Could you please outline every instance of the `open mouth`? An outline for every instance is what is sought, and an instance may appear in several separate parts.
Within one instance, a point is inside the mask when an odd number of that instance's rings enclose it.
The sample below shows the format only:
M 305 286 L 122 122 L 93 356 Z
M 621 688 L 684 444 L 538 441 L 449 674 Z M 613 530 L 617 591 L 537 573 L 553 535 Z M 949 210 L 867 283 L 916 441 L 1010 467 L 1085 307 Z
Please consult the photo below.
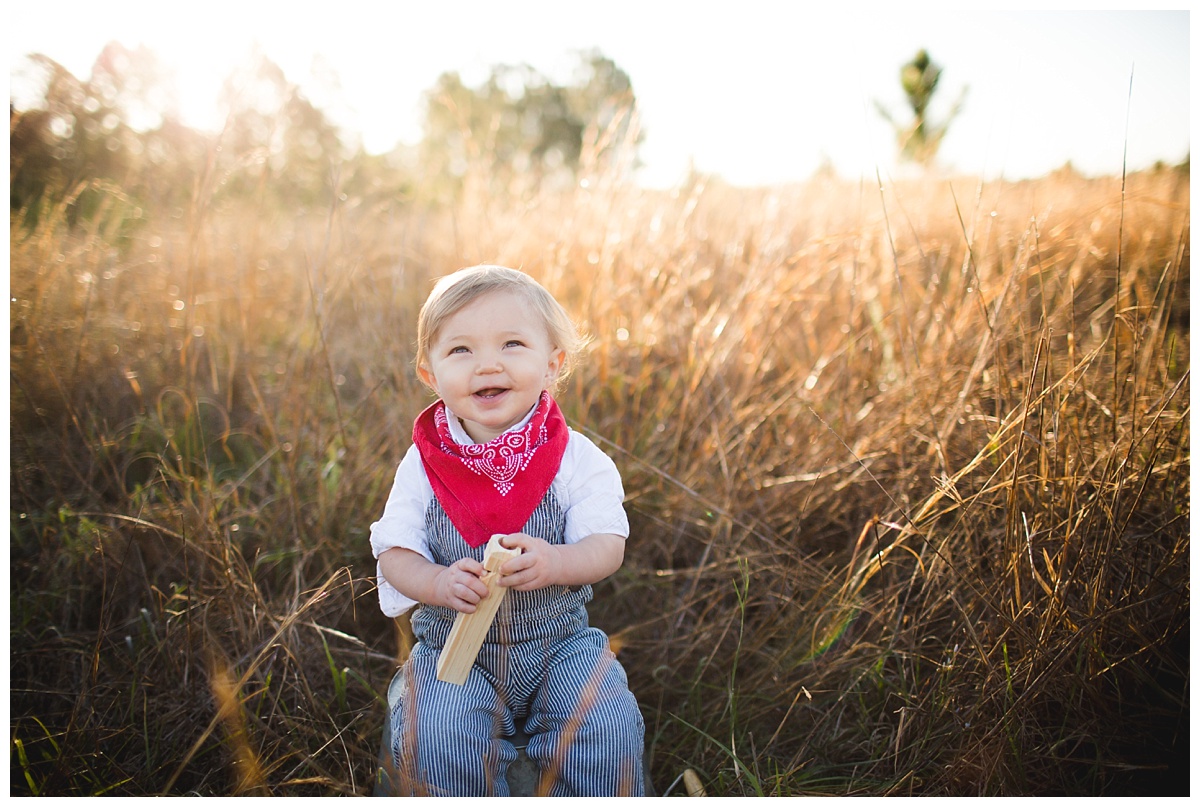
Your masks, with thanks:
M 504 388 L 484 388 L 472 393 L 477 397 L 488 399 L 492 399 L 508 391 Z

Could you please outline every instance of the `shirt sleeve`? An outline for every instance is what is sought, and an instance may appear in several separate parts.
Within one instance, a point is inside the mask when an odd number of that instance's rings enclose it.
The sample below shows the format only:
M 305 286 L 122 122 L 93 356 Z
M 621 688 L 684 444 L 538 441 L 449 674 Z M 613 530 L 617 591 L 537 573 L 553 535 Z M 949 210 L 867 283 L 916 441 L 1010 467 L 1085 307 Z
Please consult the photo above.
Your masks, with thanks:
M 592 534 L 607 533 L 629 538 L 628 520 L 623 507 L 624 494 L 620 475 L 615 463 L 588 438 L 578 432 L 572 431 L 556 483 L 559 493 L 566 501 L 565 539 L 567 543 L 575 543 Z
M 370 526 L 370 542 L 373 556 L 377 558 L 387 549 L 402 548 L 414 551 L 433 562 L 428 545 L 424 522 L 425 512 L 433 495 L 416 447 L 412 445 L 397 468 L 394 482 L 381 518 Z M 381 608 L 385 615 L 392 617 L 399 616 L 418 603 L 399 592 L 385 579 L 377 562 L 377 584 Z

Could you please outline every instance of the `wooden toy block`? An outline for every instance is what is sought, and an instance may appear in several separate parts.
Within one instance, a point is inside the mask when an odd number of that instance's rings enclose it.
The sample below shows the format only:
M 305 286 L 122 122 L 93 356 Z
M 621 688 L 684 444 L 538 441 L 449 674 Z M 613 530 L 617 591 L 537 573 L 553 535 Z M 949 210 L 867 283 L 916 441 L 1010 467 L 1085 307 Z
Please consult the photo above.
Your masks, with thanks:
M 500 544 L 501 534 L 492 535 L 485 548 L 483 563 L 485 570 L 482 580 L 489 588 L 489 594 L 479 602 L 474 614 L 459 613 L 439 657 L 437 668 L 437 679 L 457 685 L 464 684 L 508 589 L 493 582 L 503 564 L 521 553 L 521 549 L 507 549 Z

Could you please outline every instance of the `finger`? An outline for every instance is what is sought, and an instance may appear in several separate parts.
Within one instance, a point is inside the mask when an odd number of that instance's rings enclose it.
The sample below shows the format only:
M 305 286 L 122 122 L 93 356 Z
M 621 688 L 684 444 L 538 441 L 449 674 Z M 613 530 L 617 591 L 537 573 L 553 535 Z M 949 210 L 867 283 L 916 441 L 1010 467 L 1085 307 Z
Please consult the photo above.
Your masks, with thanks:
M 528 575 L 528 571 L 536 562 L 535 558 L 529 555 L 524 554 L 506 562 L 500 569 L 498 574 L 504 585 L 511 586 L 514 578 L 525 579 Z
M 508 549 L 520 549 L 524 551 L 528 549 L 532 540 L 531 536 L 521 533 L 513 533 L 503 537 L 500 542 L 501 546 Z
M 521 575 L 519 580 L 515 581 L 511 588 L 517 591 L 528 591 L 537 589 L 541 587 L 536 576 L 529 573 L 526 573 Z
M 506 584 L 511 588 L 521 591 L 528 591 L 540 588 L 544 586 L 544 582 L 542 579 L 543 573 L 539 566 L 531 564 L 528 568 L 522 570 L 508 577 Z
M 525 553 L 507 561 L 501 566 L 500 571 L 501 575 L 507 576 L 516 574 L 528 568 L 535 562 L 535 558 L 530 554 Z
M 470 557 L 465 557 L 454 564 L 461 570 L 477 578 L 481 577 L 485 572 L 484 566 L 478 561 Z
M 462 578 L 458 584 L 461 588 L 463 598 L 469 602 L 473 603 L 477 602 L 488 594 L 488 586 L 479 578 L 472 575 L 467 575 Z

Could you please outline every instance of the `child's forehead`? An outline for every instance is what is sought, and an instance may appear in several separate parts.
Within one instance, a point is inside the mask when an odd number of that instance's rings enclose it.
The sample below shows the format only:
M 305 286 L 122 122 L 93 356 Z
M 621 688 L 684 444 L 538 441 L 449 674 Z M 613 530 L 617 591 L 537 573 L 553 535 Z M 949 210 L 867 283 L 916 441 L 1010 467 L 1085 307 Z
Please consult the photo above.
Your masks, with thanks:
M 469 309 L 485 306 L 499 310 L 517 310 L 533 313 L 537 310 L 529 296 L 517 289 L 500 288 L 483 290 L 463 299 L 459 304 L 445 314 L 443 321 L 449 320 L 461 314 Z
M 497 324 L 488 319 L 478 319 L 479 312 L 473 309 L 486 305 L 493 314 L 513 312 L 512 322 L 504 324 L 521 326 L 542 325 L 549 331 L 549 325 L 529 296 L 516 289 L 489 289 L 464 300 L 451 310 L 446 311 L 434 327 L 431 335 L 435 340 L 443 335 L 447 325 L 453 321 L 456 326 L 473 327 Z

